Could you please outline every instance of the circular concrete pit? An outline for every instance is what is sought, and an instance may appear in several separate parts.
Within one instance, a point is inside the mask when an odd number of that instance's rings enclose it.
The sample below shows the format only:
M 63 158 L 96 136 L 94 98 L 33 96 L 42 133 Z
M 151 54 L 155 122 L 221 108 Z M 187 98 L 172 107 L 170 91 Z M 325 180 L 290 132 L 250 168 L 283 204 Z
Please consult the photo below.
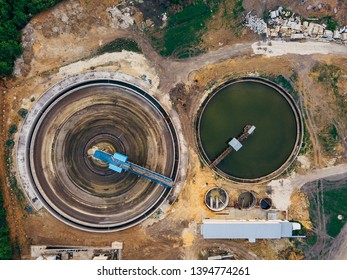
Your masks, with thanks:
M 94 149 L 101 149 L 111 154 L 118 152 L 127 155 L 130 161 L 168 177 L 175 179 L 177 174 L 179 161 L 177 137 L 169 116 L 155 99 L 139 88 L 127 83 L 115 80 L 94 79 L 75 84 L 69 85 L 57 93 L 52 94 L 52 88 L 41 98 L 40 112 L 30 112 L 23 126 L 26 131 L 26 142 L 21 144 L 27 147 L 23 155 L 25 170 L 22 174 L 24 185 L 28 181 L 39 199 L 52 214 L 64 222 L 75 227 L 90 231 L 116 231 L 135 225 L 151 215 L 169 195 L 170 189 L 125 171 L 117 173 L 109 169 L 108 165 L 95 159 L 92 155 Z M 22 151 L 25 147 L 19 147 Z
M 257 183 L 270 180 L 284 172 L 296 158 L 301 146 L 303 134 L 303 126 L 300 111 L 297 107 L 293 98 L 284 90 L 273 82 L 260 78 L 250 78 L 246 77 L 225 82 L 216 88 L 203 100 L 196 117 L 196 136 L 199 153 L 203 161 L 217 173 L 227 179 L 241 183 Z M 245 137 L 248 130 L 253 132 Z M 237 140 L 241 139 L 242 143 Z

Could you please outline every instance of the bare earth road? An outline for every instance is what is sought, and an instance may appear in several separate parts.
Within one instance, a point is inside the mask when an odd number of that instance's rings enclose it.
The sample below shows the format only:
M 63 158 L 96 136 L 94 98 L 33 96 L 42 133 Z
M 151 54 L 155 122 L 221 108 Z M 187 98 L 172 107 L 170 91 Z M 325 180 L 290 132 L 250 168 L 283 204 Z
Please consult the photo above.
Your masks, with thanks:
M 291 195 L 295 189 L 299 189 L 308 183 L 316 181 L 324 178 L 335 177 L 333 178 L 339 177 L 343 178 L 347 177 L 347 163 L 335 166 L 321 169 L 317 169 L 305 175 L 297 175 L 285 180 L 277 180 L 272 182 L 275 187 L 273 190 L 273 195 L 272 197 L 275 205 L 280 209 L 287 209 L 290 203 L 290 199 Z M 326 224 L 324 212 L 322 213 L 317 214 L 318 224 L 316 230 L 320 232 L 320 237 L 316 244 L 312 248 L 313 252 L 309 253 L 314 257 L 323 256 L 324 258 L 335 259 L 347 259 L 347 223 L 340 233 L 332 243 L 331 247 L 327 248 L 327 240 L 329 237 L 326 233 Z M 324 210 L 323 204 L 316 208 Z M 318 199 L 318 203 L 323 200 Z M 318 191 L 321 196 L 323 193 Z M 327 249 L 329 252 L 324 253 Z
M 235 57 L 236 56 L 241 56 L 247 53 L 253 53 L 252 48 L 252 43 L 238 44 L 230 46 L 226 46 L 210 52 L 194 57 L 183 60 L 178 60 L 170 58 L 165 58 L 159 55 L 155 49 L 152 46 L 149 40 L 136 32 L 132 32 L 130 36 L 132 39 L 136 40 L 148 61 L 154 66 L 161 79 L 161 88 L 164 92 L 168 92 L 174 84 L 186 81 L 190 72 L 201 69 L 202 67 Z
M 178 60 L 170 58 L 163 58 L 157 53 L 151 45 L 148 39 L 134 32 L 130 37 L 137 41 L 143 51 L 146 58 L 153 64 L 161 78 L 161 83 L 166 91 L 171 88 L 173 84 L 186 81 L 190 72 L 198 70 L 205 66 L 217 63 L 224 60 L 230 59 L 237 56 L 260 54 L 260 55 L 264 54 L 268 56 L 280 56 L 289 54 L 306 55 L 318 54 L 331 55 L 347 56 L 347 46 L 330 43 L 324 43 L 312 41 L 303 43 L 293 42 L 273 42 L 271 48 L 271 53 L 264 53 L 257 51 L 258 43 L 249 43 L 237 44 L 230 46 L 226 46 L 199 56 L 183 60 Z
M 289 208 L 290 202 L 290 198 L 293 191 L 300 188 L 307 183 L 321 179 L 333 176 L 347 174 L 347 164 L 343 164 L 335 166 L 319 169 L 314 170 L 304 175 L 295 174 L 287 179 L 273 180 L 269 185 L 274 186 L 272 196 L 273 201 L 277 208 L 285 210 Z
M 343 228 L 340 233 L 333 242 L 328 257 L 329 259 L 342 260 L 347 260 L 347 224 L 345 224 L 345 225 Z

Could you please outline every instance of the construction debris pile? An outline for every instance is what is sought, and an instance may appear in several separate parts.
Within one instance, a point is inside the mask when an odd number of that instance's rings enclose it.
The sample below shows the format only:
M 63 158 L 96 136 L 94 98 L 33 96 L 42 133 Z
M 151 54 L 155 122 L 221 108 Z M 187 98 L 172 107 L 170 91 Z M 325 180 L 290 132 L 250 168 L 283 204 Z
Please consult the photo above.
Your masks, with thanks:
M 304 39 L 314 39 L 320 41 L 327 42 L 331 41 L 342 44 L 347 44 L 347 28 L 346 26 L 332 30 L 328 30 L 326 25 L 307 21 L 303 21 L 300 17 L 289 11 L 285 11 L 281 6 L 277 10 L 269 11 L 269 19 L 266 24 L 264 20 L 250 14 L 249 12 L 246 17 L 246 23 L 245 25 L 258 34 L 263 34 L 270 39 L 289 39 L 293 40 Z
M 112 7 L 106 8 L 106 12 L 110 14 L 109 15 L 111 20 L 111 26 L 116 29 L 118 28 L 125 29 L 134 24 L 133 13 L 133 11 L 128 7 L 126 7 L 122 9 L 120 9 L 116 6 Z
M 262 34 L 266 34 L 267 32 L 267 25 L 263 19 L 259 18 L 256 16 L 251 15 L 251 12 L 249 12 L 246 16 L 246 21 L 245 26 L 249 27 L 251 30 L 260 35 Z

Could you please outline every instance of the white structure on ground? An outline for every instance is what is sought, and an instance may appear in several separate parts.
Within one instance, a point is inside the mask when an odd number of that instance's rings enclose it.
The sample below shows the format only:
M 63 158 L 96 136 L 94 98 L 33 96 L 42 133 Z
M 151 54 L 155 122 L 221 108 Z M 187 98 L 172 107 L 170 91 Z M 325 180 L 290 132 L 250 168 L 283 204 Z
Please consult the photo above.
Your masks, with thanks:
M 247 239 L 251 242 L 255 242 L 257 238 L 258 239 L 275 239 L 295 237 L 305 237 L 303 236 L 293 236 L 293 230 L 301 230 L 301 224 L 287 221 L 277 220 L 270 220 L 272 221 L 264 220 L 248 221 L 228 220 L 204 219 L 201 227 L 201 233 L 205 239 Z
M 123 248 L 123 242 L 112 242 L 111 247 L 96 247 L 74 246 L 52 246 L 48 245 L 38 246 L 31 246 L 31 258 L 38 260 L 121 260 L 121 252 Z
M 256 16 L 251 15 L 251 12 L 249 12 L 246 16 L 246 23 L 245 25 L 250 28 L 250 29 L 256 33 L 261 34 L 266 34 L 267 32 L 267 25 L 263 19 L 259 18 Z
M 242 148 L 242 144 L 235 138 L 234 138 L 230 141 L 229 141 L 228 145 L 229 145 L 236 151 L 240 150 Z
M 303 21 L 300 17 L 289 11 L 285 11 L 281 6 L 277 10 L 269 11 L 269 20 L 267 24 L 263 19 L 251 14 L 251 12 L 246 15 L 246 23 L 245 25 L 258 34 L 265 34 L 269 38 L 275 39 L 277 38 L 297 40 L 302 39 L 312 39 L 329 42 L 331 41 L 344 44 L 347 44 L 347 26 L 334 30 L 329 30 L 325 24 L 319 24 L 312 21 Z

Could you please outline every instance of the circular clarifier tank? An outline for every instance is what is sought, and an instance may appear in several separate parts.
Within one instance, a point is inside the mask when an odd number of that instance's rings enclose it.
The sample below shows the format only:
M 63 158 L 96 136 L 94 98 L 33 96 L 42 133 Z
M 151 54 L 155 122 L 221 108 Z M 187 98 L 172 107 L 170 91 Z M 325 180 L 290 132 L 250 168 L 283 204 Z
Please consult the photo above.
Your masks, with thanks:
M 260 208 L 264 210 L 268 210 L 271 209 L 272 205 L 272 201 L 271 198 L 266 197 L 266 198 L 261 199 L 260 202 Z
M 230 81 L 216 88 L 203 102 L 199 109 L 196 120 L 196 129 L 197 143 L 201 157 L 206 164 L 219 174 L 228 179 L 243 183 L 256 183 L 269 180 L 281 174 L 295 159 L 300 149 L 302 141 L 302 122 L 300 113 L 292 97 L 279 86 L 267 80 L 254 78 L 244 78 Z M 231 146 L 233 150 L 220 161 L 215 160 Z M 239 142 L 234 141 L 240 139 L 245 130 L 253 132 Z M 250 130 L 253 125 L 254 129 Z
M 256 203 L 256 198 L 254 194 L 252 192 L 246 191 L 241 193 L 238 198 L 238 204 L 240 209 L 250 209 L 254 207 Z
M 221 211 L 227 207 L 229 200 L 229 196 L 227 192 L 224 189 L 216 187 L 209 190 L 206 192 L 204 200 L 206 205 L 210 210 L 215 211 Z
M 177 174 L 179 158 L 177 137 L 172 123 L 166 112 L 154 98 L 141 89 L 123 81 L 109 79 L 105 80 L 94 78 L 94 73 L 86 73 L 88 80 L 77 84 L 61 81 L 68 86 L 57 89 L 59 84 L 46 92 L 29 112 L 23 128 L 18 153 L 24 159 L 19 161 L 25 169 L 20 167 L 20 174 L 25 185 L 31 185 L 37 196 L 49 212 L 62 221 L 77 228 L 90 231 L 114 231 L 124 229 L 137 224 L 151 215 L 169 195 L 171 189 L 125 171 L 118 173 L 108 168 L 108 164 L 93 158 L 93 151 L 101 150 L 111 154 L 117 152 L 128 156 L 130 162 L 138 164 L 174 180 Z

